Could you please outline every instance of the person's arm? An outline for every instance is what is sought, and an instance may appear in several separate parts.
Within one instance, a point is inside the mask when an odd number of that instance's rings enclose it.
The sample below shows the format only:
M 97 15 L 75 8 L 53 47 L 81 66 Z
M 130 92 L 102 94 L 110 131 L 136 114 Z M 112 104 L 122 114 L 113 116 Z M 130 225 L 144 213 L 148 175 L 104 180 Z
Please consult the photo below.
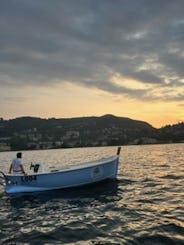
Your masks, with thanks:
M 23 173 L 26 175 L 26 173 L 22 164 L 20 164 L 20 167 Z
M 12 169 L 12 162 L 9 169 L 9 173 L 11 173 Z

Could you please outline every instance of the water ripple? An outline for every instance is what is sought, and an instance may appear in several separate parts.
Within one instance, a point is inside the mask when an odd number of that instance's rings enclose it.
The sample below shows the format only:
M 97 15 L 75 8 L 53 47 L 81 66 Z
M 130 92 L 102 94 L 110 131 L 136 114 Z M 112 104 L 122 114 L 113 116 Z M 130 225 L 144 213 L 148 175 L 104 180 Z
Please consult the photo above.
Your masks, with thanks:
M 1 244 L 57 244 L 104 245 L 108 244 L 141 245 L 167 245 L 184 244 L 184 193 L 183 189 L 184 183 L 183 144 L 174 145 L 136 146 L 124 147 L 123 152 L 120 159 L 119 176 L 117 181 L 109 181 L 83 188 L 76 188 L 68 190 L 62 190 L 24 195 L 14 195 L 8 196 L 4 194 L 2 187 L 0 190 L 0 238 Z M 105 156 L 114 152 L 115 147 L 105 147 L 103 148 L 95 148 L 75 149 L 25 152 L 26 157 L 31 161 L 34 158 L 39 158 L 41 154 L 44 159 L 48 159 L 47 167 L 52 167 L 53 160 L 59 166 L 59 157 L 69 163 L 79 162 L 81 154 L 85 160 L 90 160 L 94 157 Z M 7 164 L 5 160 L 5 154 L 0 152 L 0 161 L 5 163 L 3 171 L 6 171 Z M 12 157 L 12 153 L 6 153 L 6 157 L 10 154 Z

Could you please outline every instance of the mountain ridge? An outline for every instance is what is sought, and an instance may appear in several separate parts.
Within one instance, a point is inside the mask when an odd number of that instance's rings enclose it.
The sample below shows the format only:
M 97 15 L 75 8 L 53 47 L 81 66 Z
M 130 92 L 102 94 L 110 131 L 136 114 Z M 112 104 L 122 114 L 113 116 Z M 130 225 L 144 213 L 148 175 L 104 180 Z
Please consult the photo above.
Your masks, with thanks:
M 40 149 L 72 147 L 100 146 L 117 145 L 144 144 L 169 143 L 184 142 L 184 123 L 180 123 L 172 126 L 168 125 L 159 129 L 154 128 L 152 125 L 144 121 L 131 119 L 131 118 L 115 116 L 111 114 L 106 114 L 99 117 L 95 116 L 70 118 L 49 118 L 47 119 L 36 117 L 25 116 L 7 120 L 0 118 L 0 150 L 17 150 Z

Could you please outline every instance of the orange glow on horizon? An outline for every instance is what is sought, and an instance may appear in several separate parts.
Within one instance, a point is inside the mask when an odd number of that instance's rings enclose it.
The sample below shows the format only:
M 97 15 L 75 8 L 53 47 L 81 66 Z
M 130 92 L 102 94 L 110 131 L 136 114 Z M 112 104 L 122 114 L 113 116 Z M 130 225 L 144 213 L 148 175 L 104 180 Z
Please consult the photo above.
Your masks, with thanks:
M 91 91 L 91 89 L 85 87 L 68 84 L 64 86 L 58 86 L 51 88 L 45 88 L 43 94 L 42 88 L 38 88 L 31 95 L 31 91 L 25 101 L 21 102 L 21 107 L 18 102 L 10 103 L 10 102 L 6 104 L 6 112 L 3 107 L 1 111 L 5 119 L 15 118 L 21 116 L 34 116 L 44 118 L 49 118 L 53 117 L 58 118 L 67 118 L 91 116 L 101 116 L 107 114 L 111 114 L 122 117 L 127 117 L 136 120 L 146 121 L 154 127 L 158 128 L 170 124 L 175 124 L 184 120 L 183 109 L 181 105 L 179 106 L 175 103 L 158 102 L 156 103 L 139 101 L 118 95 L 117 96 L 96 90 Z M 21 93 L 25 94 L 23 87 Z M 11 114 L 7 112 L 11 110 Z

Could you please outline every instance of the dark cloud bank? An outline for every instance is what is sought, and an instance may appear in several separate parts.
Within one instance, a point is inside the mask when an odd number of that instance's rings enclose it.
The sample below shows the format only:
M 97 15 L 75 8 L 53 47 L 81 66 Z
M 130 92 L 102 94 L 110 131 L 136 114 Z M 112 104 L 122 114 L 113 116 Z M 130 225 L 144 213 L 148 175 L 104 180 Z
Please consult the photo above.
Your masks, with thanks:
M 0 1 L 0 86 L 14 86 L 27 84 L 52 86 L 53 81 L 66 81 L 88 87 L 95 88 L 109 93 L 127 96 L 131 98 L 138 98 L 142 100 L 184 101 L 184 95 L 184 41 L 184 19 L 183 15 L 184 9 L 184 0 L 154 0 L 55 0 L 11 0 L 9 1 Z M 125 83 L 126 78 L 135 80 L 142 86 L 134 88 Z M 121 83 L 116 83 L 111 79 L 115 74 L 121 77 Z

